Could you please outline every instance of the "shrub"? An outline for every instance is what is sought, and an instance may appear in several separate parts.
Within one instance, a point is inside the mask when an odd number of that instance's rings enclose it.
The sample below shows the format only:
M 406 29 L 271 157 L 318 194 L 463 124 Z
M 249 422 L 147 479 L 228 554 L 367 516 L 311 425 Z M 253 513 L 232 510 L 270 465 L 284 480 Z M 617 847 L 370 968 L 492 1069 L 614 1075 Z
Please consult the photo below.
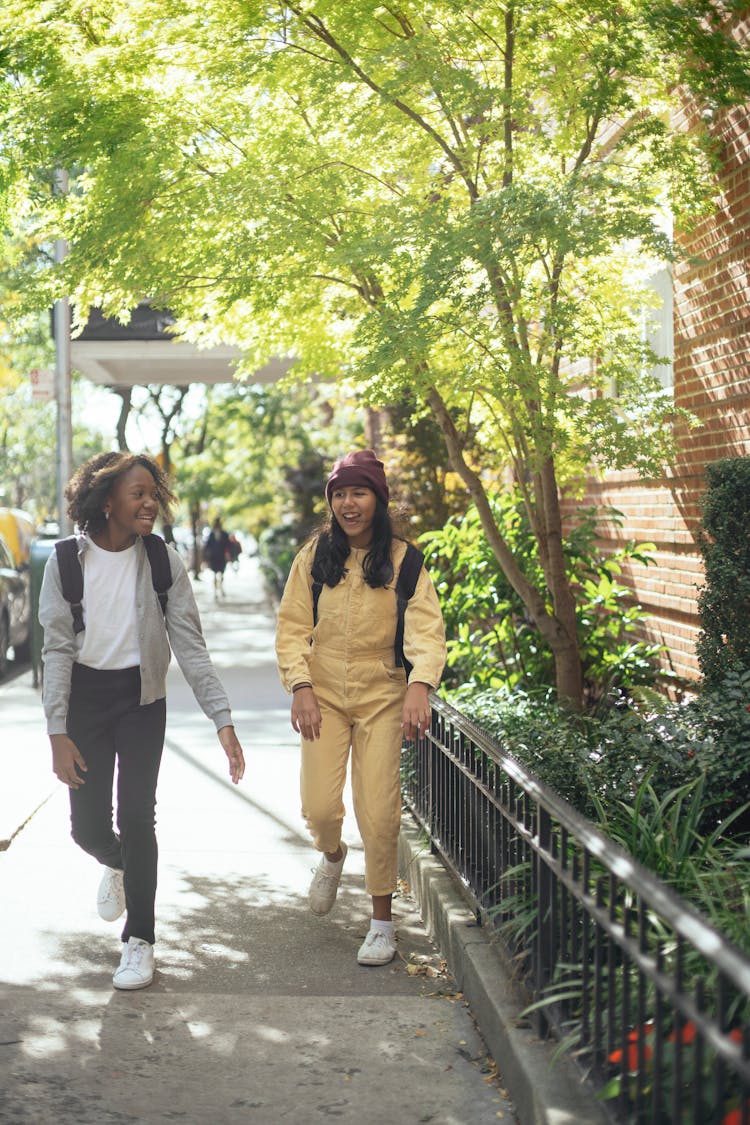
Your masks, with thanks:
M 623 802 L 633 804 L 646 776 L 658 799 L 682 785 L 702 780 L 700 830 L 709 833 L 734 813 L 750 794 L 750 672 L 729 675 L 718 688 L 689 703 L 662 703 L 662 710 L 643 713 L 623 703 L 578 717 L 558 708 L 551 693 L 545 698 L 517 692 L 473 691 L 465 688 L 451 695 L 451 701 L 497 742 L 585 816 L 599 821 Z M 748 814 L 731 823 L 731 834 L 739 837 L 750 832 Z
M 694 747 L 696 766 L 706 773 L 707 781 L 706 791 L 710 807 L 707 815 L 719 820 L 734 812 L 750 795 L 750 668 L 739 672 L 730 672 L 713 688 L 706 687 L 698 698 L 686 705 L 680 714 L 681 725 Z M 750 833 L 750 817 L 744 816 L 733 826 L 733 833 L 737 835 Z
M 463 517 L 451 519 L 443 529 L 421 536 L 428 562 L 441 601 L 449 643 L 447 682 L 452 687 L 468 683 L 474 688 L 501 688 L 543 691 L 554 682 L 553 657 L 530 620 L 522 602 L 505 577 L 485 537 L 476 508 L 472 505 Z M 659 647 L 638 640 L 635 635 L 644 614 L 633 602 L 632 592 L 619 581 L 625 559 L 649 565 L 651 544 L 630 544 L 606 556 L 595 547 L 599 522 L 622 522 L 619 512 L 609 508 L 604 515 L 591 509 L 578 513 L 566 536 L 565 548 L 568 570 L 576 592 L 578 635 L 588 702 L 599 700 L 611 690 L 625 691 L 654 681 Z M 507 490 L 491 499 L 495 518 L 524 573 L 541 591 L 545 588 L 543 576 L 535 560 L 536 546 L 518 490 Z
M 281 597 L 293 561 L 300 544 L 298 524 L 291 522 L 266 529 L 258 538 L 258 561 L 261 574 L 269 589 L 277 598 Z
M 698 593 L 698 606 L 702 625 L 697 644 L 698 663 L 708 686 L 717 686 L 730 672 L 739 673 L 750 668 L 750 457 L 722 459 L 707 466 L 708 488 L 702 501 L 702 524 L 698 538 L 705 569 L 705 584 Z
M 452 695 L 452 702 L 510 753 L 586 817 L 597 819 L 597 801 L 607 806 L 620 800 L 632 801 L 646 774 L 650 774 L 655 787 L 673 786 L 695 775 L 693 743 L 667 714 L 646 718 L 630 708 L 620 707 L 580 716 L 559 708 L 551 694 L 546 700 L 520 692 L 502 694 L 487 692 L 470 695 L 463 691 Z

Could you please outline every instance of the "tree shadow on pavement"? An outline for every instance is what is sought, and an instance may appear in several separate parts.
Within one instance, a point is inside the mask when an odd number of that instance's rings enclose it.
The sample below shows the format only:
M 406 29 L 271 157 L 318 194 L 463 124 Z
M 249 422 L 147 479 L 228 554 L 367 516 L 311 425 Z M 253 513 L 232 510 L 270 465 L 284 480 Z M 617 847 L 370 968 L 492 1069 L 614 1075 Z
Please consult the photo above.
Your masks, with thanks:
M 50 972 L 33 986 L 3 986 L 0 1061 L 0 1123 L 11 1125 L 120 1125 L 125 1122 L 254 1123 L 261 1125 L 336 1121 L 357 1125 L 377 1108 L 377 1120 L 440 1125 L 494 1122 L 503 1103 L 499 1090 L 488 1082 L 486 1051 L 459 996 L 453 993 L 407 895 L 399 901 L 401 956 L 390 966 L 373 969 L 356 965 L 356 950 L 364 930 L 361 893 L 347 892 L 325 920 L 311 916 L 305 903 L 265 878 L 209 878 L 182 872 L 184 891 L 159 927 L 156 980 L 151 988 L 132 993 L 112 991 L 111 975 L 117 960 L 117 940 L 84 932 L 51 936 Z M 435 966 L 435 976 L 410 973 L 408 965 Z

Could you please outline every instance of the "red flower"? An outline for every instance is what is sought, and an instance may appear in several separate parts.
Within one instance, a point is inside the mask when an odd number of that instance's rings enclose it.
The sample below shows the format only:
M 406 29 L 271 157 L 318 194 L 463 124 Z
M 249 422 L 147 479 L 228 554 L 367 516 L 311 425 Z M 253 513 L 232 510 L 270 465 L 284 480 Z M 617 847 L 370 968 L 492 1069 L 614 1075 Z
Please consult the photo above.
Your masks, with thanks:
M 626 1054 L 627 1072 L 632 1073 L 637 1071 L 639 1067 L 639 1059 L 638 1046 L 637 1042 L 633 1042 L 628 1045 Z M 618 1065 L 622 1065 L 623 1057 L 623 1051 L 618 1049 L 611 1053 L 608 1057 L 610 1062 Z M 643 1058 L 645 1062 L 649 1061 L 653 1054 L 652 1050 L 648 1045 L 644 1044 L 643 1049 Z
M 694 1042 L 696 1034 L 696 1028 L 692 1021 L 689 1021 L 680 1027 L 679 1042 L 684 1045 L 690 1045 Z M 673 1030 L 668 1037 L 669 1042 L 676 1042 L 676 1032 Z
M 742 1125 L 742 1107 L 737 1107 L 724 1116 L 722 1119 L 721 1125 Z M 750 1100 L 746 1102 L 745 1108 L 749 1120 L 750 1118 Z
M 621 1048 L 614 1051 L 608 1056 L 609 1062 L 621 1066 L 625 1057 L 627 1065 L 627 1072 L 632 1073 L 637 1071 L 639 1062 L 638 1055 L 638 1039 L 645 1039 L 653 1033 L 654 1025 L 652 1020 L 638 1028 L 631 1030 L 628 1034 L 628 1045 L 624 1057 Z M 648 1063 L 653 1053 L 651 1048 L 645 1043 L 643 1049 L 643 1060 Z

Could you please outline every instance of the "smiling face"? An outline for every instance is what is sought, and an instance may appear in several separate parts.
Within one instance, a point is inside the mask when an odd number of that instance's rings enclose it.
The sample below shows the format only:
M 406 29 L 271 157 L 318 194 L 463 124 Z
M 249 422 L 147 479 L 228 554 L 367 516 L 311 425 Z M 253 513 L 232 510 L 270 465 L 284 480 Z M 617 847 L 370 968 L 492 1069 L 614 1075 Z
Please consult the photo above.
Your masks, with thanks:
M 357 548 L 369 547 L 372 540 L 372 528 L 376 510 L 377 500 L 375 492 L 362 484 L 334 489 L 331 495 L 331 509 L 336 520 L 347 536 L 350 546 Z
M 148 469 L 141 465 L 136 465 L 116 480 L 102 509 L 109 515 L 105 533 L 111 542 L 111 550 L 134 544 L 136 537 L 150 534 L 160 509 L 158 484 Z

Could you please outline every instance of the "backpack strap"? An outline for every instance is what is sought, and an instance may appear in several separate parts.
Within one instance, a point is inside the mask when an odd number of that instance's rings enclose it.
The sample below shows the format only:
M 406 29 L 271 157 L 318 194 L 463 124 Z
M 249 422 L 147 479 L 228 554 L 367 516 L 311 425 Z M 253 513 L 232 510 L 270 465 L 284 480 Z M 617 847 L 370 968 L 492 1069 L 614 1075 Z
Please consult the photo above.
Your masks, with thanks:
M 83 573 L 78 555 L 77 537 L 73 536 L 56 542 L 55 546 L 58 562 L 63 596 L 70 603 L 74 633 L 78 634 L 84 630 L 82 601 L 83 595 Z M 151 570 L 153 587 L 159 600 L 163 613 L 166 614 L 168 591 L 172 583 L 172 577 L 167 546 L 164 540 L 158 535 L 152 533 L 142 538 Z
M 172 583 L 172 576 L 167 545 L 163 538 L 153 533 L 150 533 L 142 538 L 151 569 L 153 586 L 158 598 L 164 615 L 166 615 L 166 609 L 168 597 L 168 591 Z
M 70 604 L 73 621 L 74 634 L 78 634 L 84 630 L 82 602 L 83 594 L 83 574 L 78 554 L 78 543 L 75 535 L 54 543 L 57 557 L 63 595 Z
M 424 561 L 424 554 L 412 544 L 408 544 L 399 572 L 395 589 L 397 601 L 397 624 L 394 645 L 394 650 L 396 666 L 406 668 L 407 679 L 413 665 L 404 657 L 403 646 L 405 612 L 409 601 L 414 593 Z

